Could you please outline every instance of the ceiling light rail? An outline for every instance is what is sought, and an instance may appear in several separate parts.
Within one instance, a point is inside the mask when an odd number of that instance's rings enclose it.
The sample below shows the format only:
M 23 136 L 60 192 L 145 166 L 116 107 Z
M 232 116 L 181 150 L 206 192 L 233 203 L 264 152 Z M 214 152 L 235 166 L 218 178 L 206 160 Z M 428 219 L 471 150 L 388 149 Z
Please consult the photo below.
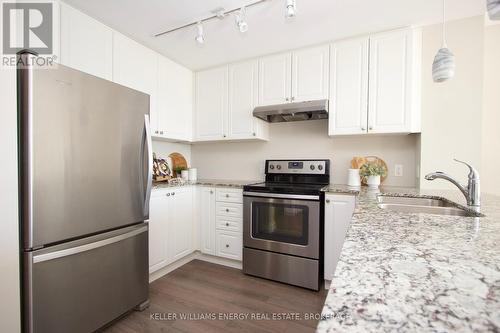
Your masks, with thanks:
M 198 26 L 203 23 L 212 20 L 217 19 L 219 20 L 230 14 L 237 12 L 240 12 L 241 8 L 240 7 L 227 11 L 219 10 L 213 15 L 200 20 L 195 21 L 172 29 L 154 34 L 154 37 L 158 37 L 192 26 Z M 247 9 L 254 6 L 261 4 L 265 2 L 269 2 L 271 0 L 260 0 L 243 6 Z

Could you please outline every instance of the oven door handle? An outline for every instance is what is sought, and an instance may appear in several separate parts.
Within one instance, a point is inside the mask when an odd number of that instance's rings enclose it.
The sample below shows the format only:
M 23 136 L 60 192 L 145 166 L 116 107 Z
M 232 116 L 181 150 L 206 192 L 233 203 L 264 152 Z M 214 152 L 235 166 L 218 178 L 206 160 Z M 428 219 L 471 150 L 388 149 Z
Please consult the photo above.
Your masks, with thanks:
M 304 195 L 284 194 L 272 193 L 252 192 L 247 191 L 243 192 L 244 197 L 245 196 L 261 197 L 272 198 L 286 199 L 305 200 L 312 200 L 319 201 L 320 197 L 319 195 Z

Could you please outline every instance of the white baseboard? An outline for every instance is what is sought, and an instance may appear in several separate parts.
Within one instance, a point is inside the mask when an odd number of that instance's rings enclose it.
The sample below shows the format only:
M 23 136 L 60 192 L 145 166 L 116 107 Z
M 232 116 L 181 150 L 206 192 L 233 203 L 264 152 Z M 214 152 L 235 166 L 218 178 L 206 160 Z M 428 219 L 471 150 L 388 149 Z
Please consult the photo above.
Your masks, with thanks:
M 198 251 L 195 251 L 185 257 L 158 270 L 149 274 L 149 284 L 156 280 L 162 277 L 188 263 L 196 259 L 237 269 L 242 269 L 242 262 L 230 259 L 223 258 L 210 255 L 204 254 Z

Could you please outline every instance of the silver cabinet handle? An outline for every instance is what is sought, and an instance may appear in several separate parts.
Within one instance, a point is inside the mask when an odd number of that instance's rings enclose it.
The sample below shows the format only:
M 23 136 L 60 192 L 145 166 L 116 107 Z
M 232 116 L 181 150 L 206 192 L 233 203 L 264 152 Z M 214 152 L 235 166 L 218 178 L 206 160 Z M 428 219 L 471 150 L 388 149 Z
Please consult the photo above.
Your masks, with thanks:
M 291 101 L 294 101 L 295 99 L 295 97 L 291 97 Z
M 210 194 L 213 194 L 213 190 L 210 190 Z
M 363 131 L 367 130 L 366 129 L 366 128 L 362 126 L 361 129 Z
M 330 203 L 330 200 L 328 199 L 325 200 L 326 203 Z
M 256 136 L 256 133 L 254 131 L 253 136 Z
M 288 96 L 285 100 L 288 102 L 289 100 Z
M 160 132 L 157 130 L 156 129 L 155 134 L 158 134 Z
M 229 194 L 226 194 L 226 198 L 229 198 Z
M 226 248 L 229 248 L 229 244 L 226 244 Z
M 229 227 L 229 223 L 226 223 L 226 226 Z
M 226 212 L 229 212 L 229 209 L 226 209 Z
M 226 134 L 223 134 L 223 137 L 226 138 Z
M 373 130 L 373 126 L 369 126 L 369 130 Z
M 159 131 L 161 132 L 159 133 L 163 135 L 165 133 L 163 131 Z

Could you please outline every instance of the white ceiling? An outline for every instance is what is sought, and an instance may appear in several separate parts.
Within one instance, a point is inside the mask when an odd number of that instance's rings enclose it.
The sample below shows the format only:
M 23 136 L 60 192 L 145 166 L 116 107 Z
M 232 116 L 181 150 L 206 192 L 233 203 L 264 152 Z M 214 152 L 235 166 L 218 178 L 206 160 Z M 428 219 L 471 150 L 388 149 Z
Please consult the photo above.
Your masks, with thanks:
M 247 10 L 247 20 L 249 24 L 249 31 L 245 34 L 239 33 L 234 24 L 234 17 L 228 17 L 222 21 L 216 20 L 205 23 L 206 43 L 201 46 L 194 41 L 195 27 L 187 28 L 170 34 L 154 38 L 153 34 L 209 16 L 211 11 L 220 6 L 228 10 L 253 2 L 253 0 L 83 0 L 63 0 L 69 4 L 156 51 L 192 69 L 204 68 L 238 60 L 362 34 L 390 29 L 403 26 L 436 23 L 441 20 L 442 1 L 438 0 L 297 0 L 298 14 L 296 18 L 287 21 L 284 17 L 284 0 L 270 0 Z M 447 0 L 448 20 L 485 14 L 485 0 Z

